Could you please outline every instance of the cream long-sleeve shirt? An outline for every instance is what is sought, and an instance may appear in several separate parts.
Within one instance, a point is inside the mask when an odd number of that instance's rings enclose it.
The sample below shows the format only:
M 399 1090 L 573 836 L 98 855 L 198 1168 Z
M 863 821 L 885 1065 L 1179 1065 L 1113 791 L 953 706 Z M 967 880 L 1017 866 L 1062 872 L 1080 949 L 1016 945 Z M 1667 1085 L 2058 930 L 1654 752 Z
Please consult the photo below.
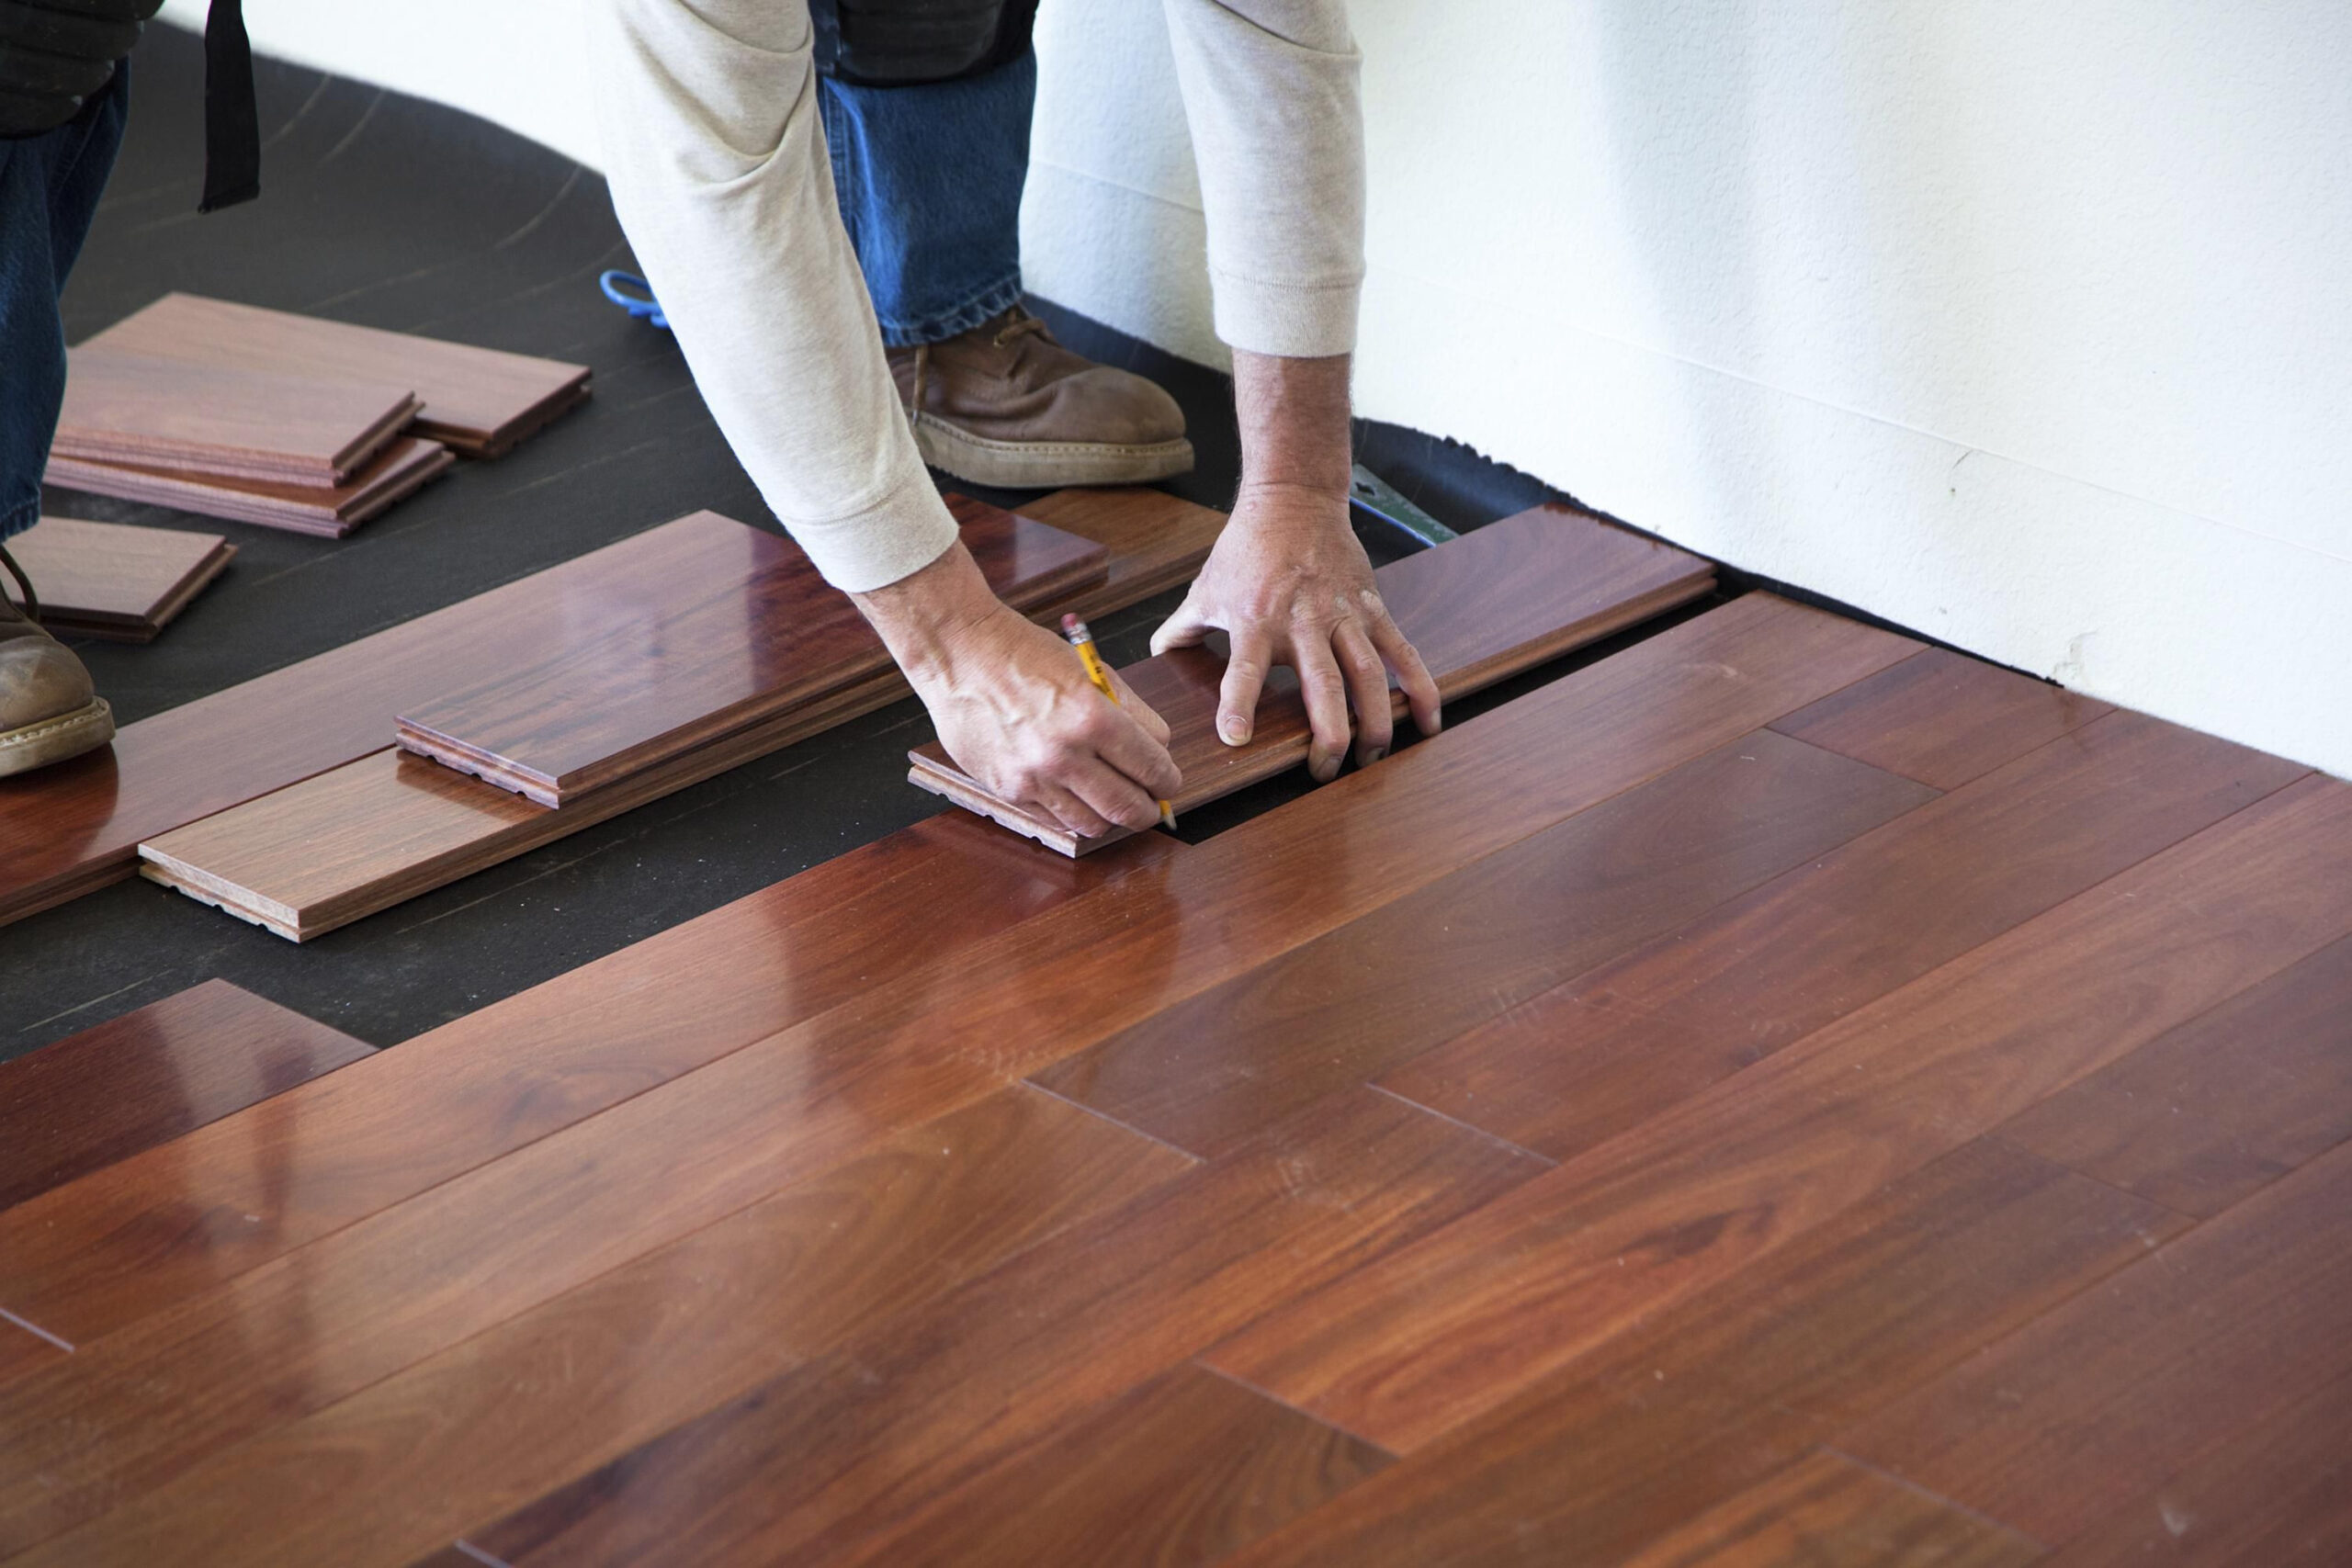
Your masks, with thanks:
M 840 221 L 819 113 L 806 0 L 608 0 L 594 54 L 608 177 L 617 212 L 717 423 L 771 507 L 831 584 L 854 592 L 887 585 L 929 564 L 953 542 L 956 529 L 930 483 L 891 380 L 857 262 Z M 1267 355 L 1323 357 L 1352 350 L 1363 263 L 1363 168 L 1356 54 L 1342 0 L 1163 0 L 1204 199 L 1216 332 L 1232 346 Z

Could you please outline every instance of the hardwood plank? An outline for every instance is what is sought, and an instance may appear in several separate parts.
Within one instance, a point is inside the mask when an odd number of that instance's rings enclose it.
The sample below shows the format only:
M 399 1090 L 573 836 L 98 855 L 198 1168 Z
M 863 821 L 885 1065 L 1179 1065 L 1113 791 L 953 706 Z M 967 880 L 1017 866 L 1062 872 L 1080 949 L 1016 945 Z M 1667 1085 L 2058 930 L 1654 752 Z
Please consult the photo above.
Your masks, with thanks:
M 522 667 L 584 618 L 611 625 L 616 599 L 625 604 L 660 581 L 713 583 L 741 566 L 752 529 L 711 513 L 697 513 L 119 729 L 110 747 L 34 773 L 0 780 L 0 923 L 135 874 L 137 843 L 384 748 L 400 709 L 480 679 L 481 670 Z M 1000 571 L 1007 563 L 990 556 L 982 570 Z
M 2006 1146 L 1975 1141 L 1903 1178 L 1789 1247 L 1649 1319 L 1239 1556 L 1252 1566 L 1313 1562 L 1377 1565 L 1510 1560 L 1618 1562 L 1795 1461 L 1838 1427 L 2143 1256 L 2153 1243 L 2187 1226 L 2183 1218 Z
M 399 436 L 339 484 L 326 487 L 216 477 L 122 462 L 85 460 L 53 451 L 43 477 L 48 484 L 320 536 L 341 538 L 423 487 L 453 465 L 455 457 L 440 444 L 414 436 Z
M 0 1209 L 12 1205 L 374 1054 L 373 1047 L 224 981 L 214 978 L 0 1065 Z
M 1900 665 L 1775 723 L 1781 732 L 1948 792 L 2114 711 L 2112 706 L 1950 650 L 1930 648 Z
M 1625 1568 L 1757 1568 L 1802 1562 L 1811 1568 L 1875 1568 L 1896 1562 L 1907 1568 L 2024 1568 L 2045 1555 L 2039 1543 L 1829 1451 L 1818 1451 L 1631 1559 Z
M 43 625 L 52 632 L 140 643 L 147 642 L 225 568 L 237 550 L 223 536 L 47 516 L 8 542 L 7 549 L 34 584 Z M 13 579 L 0 573 L 0 589 L 11 603 L 23 603 Z
M 887 987 L 1087 890 L 1190 852 L 1177 840 L 1156 835 L 1092 867 L 1017 849 L 978 825 L 947 817 L 919 824 L 419 1036 L 360 1065 L 0 1214 L 0 1255 L 9 1258 L 0 1305 L 87 1340 L 170 1306 L 664 1082 L 878 987 Z
M 588 395 L 590 371 L 580 366 L 173 292 L 90 339 L 85 345 L 215 366 L 330 378 L 390 381 L 410 389 L 422 400 L 414 431 L 472 457 L 496 457 Z
M 895 1134 L 879 1120 L 858 1134 L 866 1152 L 815 1168 L 798 1153 L 777 1171 L 803 1176 L 764 1201 L 606 1272 L 588 1269 L 575 1290 L 522 1318 L 485 1317 L 484 1333 L 396 1376 L 366 1377 L 358 1359 L 395 1371 L 400 1364 L 369 1339 L 413 1337 L 408 1313 L 377 1314 L 375 1333 L 337 1333 L 338 1280 L 299 1303 L 313 1332 L 246 1349 L 264 1391 L 161 1363 L 149 1375 L 177 1386 L 178 1398 L 159 1399 L 134 1382 L 93 1413 L 109 1450 L 35 1436 L 28 1445 L 43 1484 L 68 1488 L 102 1470 L 109 1478 L 80 1512 L 104 1517 L 35 1551 L 28 1561 L 406 1562 L 486 1509 L 493 1511 L 659 1430 L 660 1413 L 726 1397 L 729 1377 L 789 1366 L 942 1292 L 1074 1224 L 1114 1209 L 1181 1174 L 1192 1161 L 1029 1089 L 1015 1088 Z M 153 1446 L 150 1432 L 122 1418 L 131 1402 L 155 1404 L 154 1420 L 183 1430 L 207 1420 L 222 1433 L 215 1444 L 184 1446 L 179 1483 L 150 1494 L 162 1468 L 129 1469 L 122 1450 Z M 197 1402 L 190 1380 L 220 1383 L 219 1397 L 245 1411 L 261 1434 L 235 1448 L 219 1413 Z M 9 1508 L 6 1542 L 18 1547 L 37 1538 L 22 1508 Z M 473 1228 L 530 1241 L 492 1210 L 475 1211 Z M 45 1524 L 66 1517 L 54 1501 L 32 1497 Z M 363 1463 L 321 1467 L 319 1454 L 366 1455 Z M 501 1289 L 493 1262 L 480 1284 Z M 12 1506 L 34 1489 L 8 1486 Z
M 1589 966 L 1931 798 L 1932 790 L 1760 730 L 1449 874 L 1345 926 L 1118 1032 L 1035 1076 L 1040 1085 L 1194 1153 L 1214 1153 L 1304 1102 L 1370 1077 Z
M 1384 1468 L 1391 1459 L 1380 1450 L 1189 1363 L 1022 1452 L 986 1468 L 845 1556 L 843 1562 L 908 1564 L 977 1562 L 1191 1564 L 1213 1562 Z
M 1713 565 L 1696 557 L 1555 505 L 1522 513 L 1380 569 L 1375 575 L 1392 616 L 1418 649 L 1444 696 L 1463 695 L 1710 592 Z M 1261 698 L 1250 743 L 1236 748 L 1219 740 L 1214 726 L 1225 660 L 1211 649 L 1187 648 L 1122 668 L 1128 686 L 1171 727 L 1170 749 L 1184 778 L 1171 803 L 1179 814 L 1302 763 L 1308 753 L 1308 725 L 1294 673 L 1279 670 Z M 910 781 L 1069 855 L 1080 854 L 1125 835 L 1119 831 L 1085 840 L 1001 800 L 964 773 L 934 741 L 911 752 Z M 1402 694 L 1391 694 L 1401 716 Z
M 2352 1135 L 2352 939 L 2335 943 L 2022 1113 L 1997 1134 L 2075 1168 L 2189 1214 L 2212 1216 Z
M 1023 504 L 1023 515 L 1104 545 L 1110 558 L 1103 583 L 1080 592 L 1065 608 L 1089 620 L 1193 581 L 1226 523 L 1226 514 L 1149 489 L 1122 487 L 1114 489 L 1068 489 Z
M 992 1462 L 1125 1396 L 1283 1296 L 1358 1265 L 1522 1181 L 1541 1162 L 1387 1098 L 1363 1090 L 1321 1102 L 1255 1144 L 1119 1211 L 1083 1224 L 987 1274 L 641 1445 L 503 1522 L 465 1530 L 466 1538 L 522 1568 L 667 1561 L 718 1564 L 820 1561 Z
M 51 1365 L 71 1353 L 65 1343 L 35 1325 L 8 1314 L 0 1314 L 0 1384 L 37 1369 Z
M 1468 723 L 1185 853 L 1162 834 L 1119 851 L 1142 874 L 1070 879 L 1080 864 L 966 824 L 1025 874 L 1020 887 L 894 906 L 929 894 L 846 884 L 899 913 L 795 924 L 789 945 L 752 915 L 731 940 L 695 921 L 367 1063 L 352 1101 L 318 1106 L 287 1096 L 284 1127 L 205 1129 L 153 1176 L 134 1163 L 0 1220 L 0 1251 L 12 1258 L 9 1307 L 83 1337 L 135 1317 L 773 1031 L 790 1028 L 883 1049 L 899 1040 L 970 1055 L 1017 1077 L 1567 816 L 1633 786 L 1901 658 L 1912 644 L 1770 596 L 1749 595 Z M 187 1218 L 231 1207 L 261 1218 L 221 1234 Z M 828 889 L 866 863 L 854 855 L 808 875 Z M 1001 898 L 1028 911 L 1067 898 L 1073 906 L 1014 923 Z M 417 1147 L 417 1118 L 437 1128 L 435 1144 Z
M 1385 1076 L 1383 1087 L 1556 1157 L 1567 1157 L 1619 1134 L 2286 784 L 2301 772 L 2297 766 L 2133 713 L 2100 719 L 1611 962 Z
M 2086 1529 L 2049 1560 L 2052 1568 L 2115 1568 L 2155 1564 L 2177 1568 L 2230 1568 L 2243 1564 L 2304 1564 L 2318 1568 L 2352 1560 L 2352 1378 L 2319 1384 L 2292 1405 L 2218 1446 L 2142 1496 L 2121 1506 Z
M 2326 1155 L 1900 1400 L 1848 1433 L 1848 1451 L 2052 1542 L 2064 1542 L 2235 1433 L 2288 1406 L 2313 1385 L 2352 1372 L 2352 1145 Z
M 400 708 L 400 745 L 553 807 L 888 669 L 890 656 L 850 599 L 825 582 L 796 545 L 781 536 L 746 529 L 736 558 L 709 579 L 654 578 L 589 606 L 527 658 Z M 1025 611 L 1057 600 L 1106 573 L 1104 547 L 965 497 L 949 497 L 967 545 L 1007 603 Z
M 70 352 L 67 380 L 52 447 L 67 457 L 318 486 L 340 484 L 408 423 L 419 405 L 407 388 L 396 382 L 316 378 L 190 363 L 86 346 Z
M 2352 930 L 2352 788 L 2316 778 L 2291 786 L 1728 1078 L 1435 1236 L 1271 1317 L 1211 1357 L 1212 1364 L 1393 1451 L 1409 1451 L 1661 1308 L 1764 1256 L 1899 1177 Z

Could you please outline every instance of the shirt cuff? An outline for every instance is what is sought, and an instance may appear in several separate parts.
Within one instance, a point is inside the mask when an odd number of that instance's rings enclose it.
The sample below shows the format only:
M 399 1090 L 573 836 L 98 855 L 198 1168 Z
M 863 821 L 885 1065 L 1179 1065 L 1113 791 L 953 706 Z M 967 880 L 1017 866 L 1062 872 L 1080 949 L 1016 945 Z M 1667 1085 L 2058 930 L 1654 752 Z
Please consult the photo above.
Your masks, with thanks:
M 830 585 L 847 592 L 865 592 L 889 585 L 930 565 L 960 537 L 957 525 L 921 468 L 880 502 L 865 510 L 820 522 L 786 518 L 786 527 Z
M 1250 279 L 1212 268 L 1214 319 L 1216 335 L 1229 346 L 1260 355 L 1303 358 L 1328 357 L 1349 354 L 1355 349 L 1362 282 L 1356 281 L 1328 284 L 1286 284 Z

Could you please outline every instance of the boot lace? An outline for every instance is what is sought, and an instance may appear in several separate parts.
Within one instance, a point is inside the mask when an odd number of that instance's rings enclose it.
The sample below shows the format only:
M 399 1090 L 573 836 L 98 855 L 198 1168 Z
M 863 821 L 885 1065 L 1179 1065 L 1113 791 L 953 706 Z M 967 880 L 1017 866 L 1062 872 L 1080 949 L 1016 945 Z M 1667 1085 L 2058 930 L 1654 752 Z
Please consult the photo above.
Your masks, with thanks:
M 1042 335 L 1049 342 L 1053 341 L 1046 321 L 1022 310 L 1017 305 L 1011 310 L 1012 320 L 993 336 L 993 345 L 1001 349 L 1021 336 Z
M 4 547 L 0 547 L 0 562 L 14 580 L 19 590 L 25 615 L 37 626 L 40 622 L 40 605 L 37 594 L 28 578 L 16 560 Z

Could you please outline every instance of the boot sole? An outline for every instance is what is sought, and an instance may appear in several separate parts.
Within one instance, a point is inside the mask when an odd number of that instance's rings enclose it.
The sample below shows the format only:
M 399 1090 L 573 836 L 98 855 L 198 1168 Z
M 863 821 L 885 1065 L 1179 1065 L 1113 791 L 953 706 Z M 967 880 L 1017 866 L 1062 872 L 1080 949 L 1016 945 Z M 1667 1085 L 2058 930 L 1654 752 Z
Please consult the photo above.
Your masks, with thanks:
M 1022 489 L 1144 483 L 1191 471 L 1195 462 L 1192 444 L 1185 438 L 1147 445 L 998 441 L 978 436 L 926 412 L 914 421 L 917 445 L 926 463 L 967 482 L 999 488 Z
M 0 776 L 11 775 L 69 759 L 106 744 L 116 735 L 110 707 L 102 697 L 95 697 L 82 709 L 0 733 Z

